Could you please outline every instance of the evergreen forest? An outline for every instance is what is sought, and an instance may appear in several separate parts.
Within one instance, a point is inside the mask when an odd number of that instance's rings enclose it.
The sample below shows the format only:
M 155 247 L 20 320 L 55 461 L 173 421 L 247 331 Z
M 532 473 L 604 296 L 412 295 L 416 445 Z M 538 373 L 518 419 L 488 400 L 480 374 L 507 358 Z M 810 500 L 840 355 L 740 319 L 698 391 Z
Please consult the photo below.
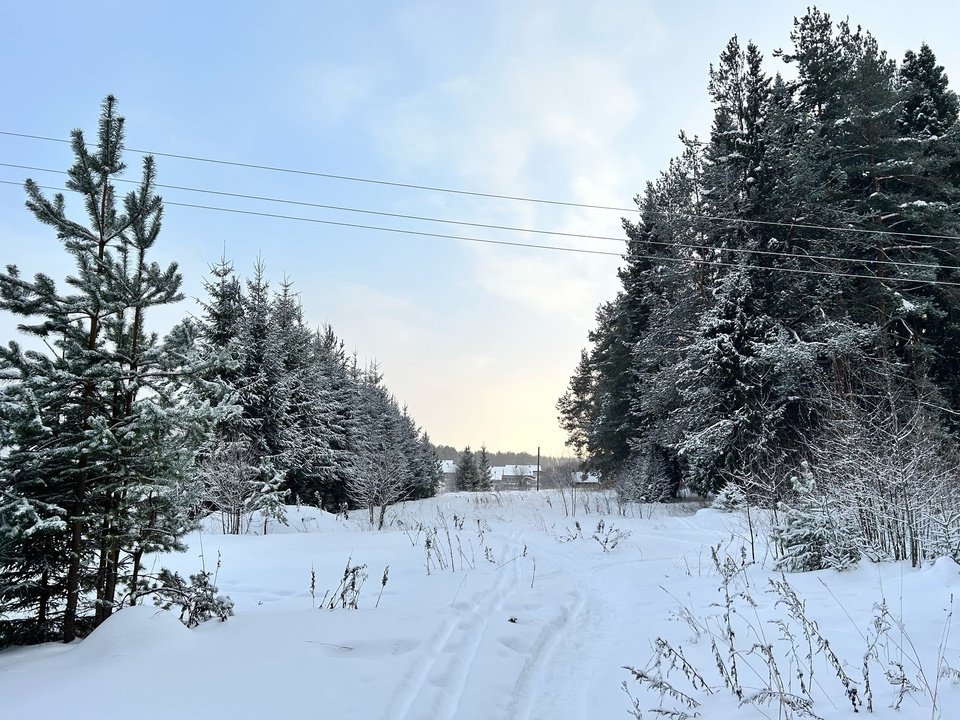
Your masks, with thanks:
M 363 507 L 372 521 L 395 501 L 433 496 L 442 476 L 430 439 L 388 390 L 377 365 L 361 365 L 329 327 L 309 328 L 294 288 L 287 282 L 271 290 L 261 263 L 243 280 L 225 259 L 211 266 L 200 313 L 182 320 L 164 339 L 148 329 L 152 310 L 182 300 L 180 271 L 175 263 L 163 268 L 149 258 L 160 237 L 163 203 L 155 191 L 156 162 L 147 155 L 135 190 L 120 198 L 114 184 L 123 170 L 124 121 L 112 96 L 103 102 L 95 145 L 90 146 L 80 130 L 72 131 L 73 164 L 66 185 L 71 194 L 48 197 L 34 180 L 26 180 L 27 209 L 54 234 L 74 262 L 75 272 L 60 283 L 42 273 L 29 280 L 13 265 L 0 274 L 0 309 L 22 317 L 21 331 L 37 341 L 39 349 L 10 341 L 0 353 L 0 644 L 82 637 L 123 605 L 133 605 L 164 583 L 144 569 L 145 554 L 181 548 L 180 538 L 209 512 L 220 516 L 224 533 L 246 533 L 254 517 L 283 520 L 284 504 L 307 503 L 339 513 Z
M 733 36 L 709 71 L 707 88 L 714 112 L 708 139 L 680 135 L 683 150 L 636 198 L 639 218 L 622 221 L 628 242 L 616 297 L 598 308 L 588 344 L 557 407 L 569 443 L 586 466 L 628 498 L 651 500 L 720 493 L 729 500 L 771 509 L 780 533 L 797 533 L 795 542 L 784 540 L 785 565 L 817 567 L 866 555 L 913 560 L 958 553 L 956 444 L 960 415 L 960 131 L 957 98 L 931 48 L 924 44 L 898 61 L 888 56 L 868 31 L 813 8 L 793 23 L 791 47 L 775 50 L 767 60 L 757 46 Z

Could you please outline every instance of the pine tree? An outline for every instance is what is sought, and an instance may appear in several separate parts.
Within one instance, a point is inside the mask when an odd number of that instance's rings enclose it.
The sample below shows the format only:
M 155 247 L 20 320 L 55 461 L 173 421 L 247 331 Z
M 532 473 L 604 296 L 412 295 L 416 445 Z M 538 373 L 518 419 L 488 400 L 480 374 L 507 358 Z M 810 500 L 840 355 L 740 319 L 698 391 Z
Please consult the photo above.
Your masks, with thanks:
M 794 27 L 790 35 L 795 48 L 792 53 L 776 52 L 786 63 L 797 63 L 797 73 L 798 107 L 812 113 L 818 120 L 829 121 L 836 119 L 839 111 L 837 104 L 841 99 L 840 93 L 847 68 L 841 45 L 835 37 L 833 23 L 829 15 L 813 7 L 801 18 L 794 18 Z
M 719 217 L 753 219 L 766 191 L 768 176 L 765 160 L 765 136 L 764 129 L 770 81 L 762 71 L 762 57 L 756 45 L 749 43 L 745 52 L 741 48 L 735 35 L 721 54 L 718 65 L 710 69 L 709 91 L 714 104 L 714 117 L 704 179 L 710 212 Z M 722 241 L 713 241 L 719 246 L 745 247 L 758 226 L 734 222 L 720 234 L 725 236 Z M 714 233 L 721 227 L 716 223 Z
M 589 451 L 590 427 L 593 417 L 594 373 L 589 352 L 585 348 L 581 353 L 579 362 L 568 384 L 566 392 L 557 402 L 558 419 L 561 427 L 567 434 L 566 444 L 573 448 L 575 455 L 582 460 Z
M 32 590 L 20 600 L 35 603 L 38 622 L 52 605 L 62 608 L 61 636 L 68 642 L 78 636 L 87 593 L 94 595 L 94 624 L 104 621 L 114 607 L 123 564 L 145 548 L 173 548 L 176 534 L 142 538 L 157 528 L 149 515 L 165 511 L 152 501 L 169 495 L 169 476 L 162 468 L 169 463 L 163 452 L 177 412 L 161 404 L 164 348 L 145 328 L 149 309 L 178 301 L 181 278 L 174 263 L 164 270 L 145 259 L 158 238 L 163 204 L 153 192 L 156 172 L 153 157 L 145 157 L 140 185 L 118 206 L 113 181 L 123 170 L 123 119 L 116 114 L 116 100 L 110 95 L 102 105 L 96 151 L 88 151 L 82 131 L 72 131 L 71 145 L 76 161 L 68 173 L 67 188 L 82 196 L 90 225 L 69 219 L 62 193 L 49 200 L 33 180 L 26 181 L 27 206 L 39 221 L 52 227 L 77 266 L 69 280 L 70 294 L 60 293 L 53 280 L 43 274 L 27 281 L 13 265 L 0 275 L 0 308 L 30 319 L 21 329 L 45 341 L 52 353 L 23 352 L 15 343 L 0 351 L 0 371 L 15 382 L 3 393 L 4 415 L 29 425 L 15 431 L 10 449 L 0 454 L 1 473 L 15 514 L 7 538 L 16 557 L 48 557 L 43 563 L 4 569 L 4 588 L 18 583 Z M 36 410 L 30 417 L 15 410 L 17 403 Z M 50 490 L 38 492 L 41 471 Z M 58 547 L 57 558 L 43 548 Z

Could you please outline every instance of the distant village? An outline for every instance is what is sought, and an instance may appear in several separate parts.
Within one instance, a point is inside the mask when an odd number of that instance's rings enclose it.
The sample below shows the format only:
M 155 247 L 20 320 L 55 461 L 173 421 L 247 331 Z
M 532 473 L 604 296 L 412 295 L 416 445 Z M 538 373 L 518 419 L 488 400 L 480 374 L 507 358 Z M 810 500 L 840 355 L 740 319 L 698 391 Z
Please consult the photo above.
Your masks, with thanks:
M 538 470 L 537 464 L 506 464 L 508 465 L 490 466 L 490 480 L 493 491 L 537 489 L 536 488 L 556 487 L 558 480 L 569 486 L 588 488 L 598 488 L 601 483 L 596 475 L 575 471 L 564 472 L 560 477 L 555 473 L 544 473 L 542 467 Z M 456 473 L 458 465 L 455 460 L 443 460 L 441 464 L 444 483 L 444 491 L 449 492 L 456 491 Z

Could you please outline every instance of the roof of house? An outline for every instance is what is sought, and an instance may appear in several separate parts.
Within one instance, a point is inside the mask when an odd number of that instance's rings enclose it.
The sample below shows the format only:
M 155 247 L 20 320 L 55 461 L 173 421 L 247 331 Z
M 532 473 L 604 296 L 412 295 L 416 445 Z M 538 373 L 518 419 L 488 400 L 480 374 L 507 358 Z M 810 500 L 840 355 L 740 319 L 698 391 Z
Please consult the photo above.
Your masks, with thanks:
M 500 479 L 505 476 L 512 477 L 523 477 L 528 476 L 532 477 L 536 475 L 537 465 L 507 465 L 503 466 L 491 466 L 491 473 L 494 479 Z

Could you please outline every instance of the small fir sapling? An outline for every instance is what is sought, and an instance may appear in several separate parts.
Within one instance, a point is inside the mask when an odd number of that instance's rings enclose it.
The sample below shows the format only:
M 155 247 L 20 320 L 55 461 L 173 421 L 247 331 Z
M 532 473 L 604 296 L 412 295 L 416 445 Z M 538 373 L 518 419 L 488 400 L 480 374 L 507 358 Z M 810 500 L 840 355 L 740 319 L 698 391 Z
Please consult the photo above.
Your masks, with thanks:
M 843 515 L 830 512 L 823 499 L 818 494 L 815 480 L 809 465 L 805 462 L 801 465 L 799 473 L 792 478 L 793 492 L 792 500 L 780 504 L 781 520 L 772 530 L 773 541 L 780 547 L 781 555 L 777 562 L 777 568 L 789 571 L 805 571 L 832 568 L 840 570 L 850 567 L 860 559 L 860 552 L 852 538 L 857 534 L 837 524 L 843 522 Z
M 712 508 L 726 512 L 733 512 L 741 509 L 745 507 L 747 503 L 747 499 L 743 489 L 740 485 L 734 482 L 729 482 L 717 493 L 712 504 Z

